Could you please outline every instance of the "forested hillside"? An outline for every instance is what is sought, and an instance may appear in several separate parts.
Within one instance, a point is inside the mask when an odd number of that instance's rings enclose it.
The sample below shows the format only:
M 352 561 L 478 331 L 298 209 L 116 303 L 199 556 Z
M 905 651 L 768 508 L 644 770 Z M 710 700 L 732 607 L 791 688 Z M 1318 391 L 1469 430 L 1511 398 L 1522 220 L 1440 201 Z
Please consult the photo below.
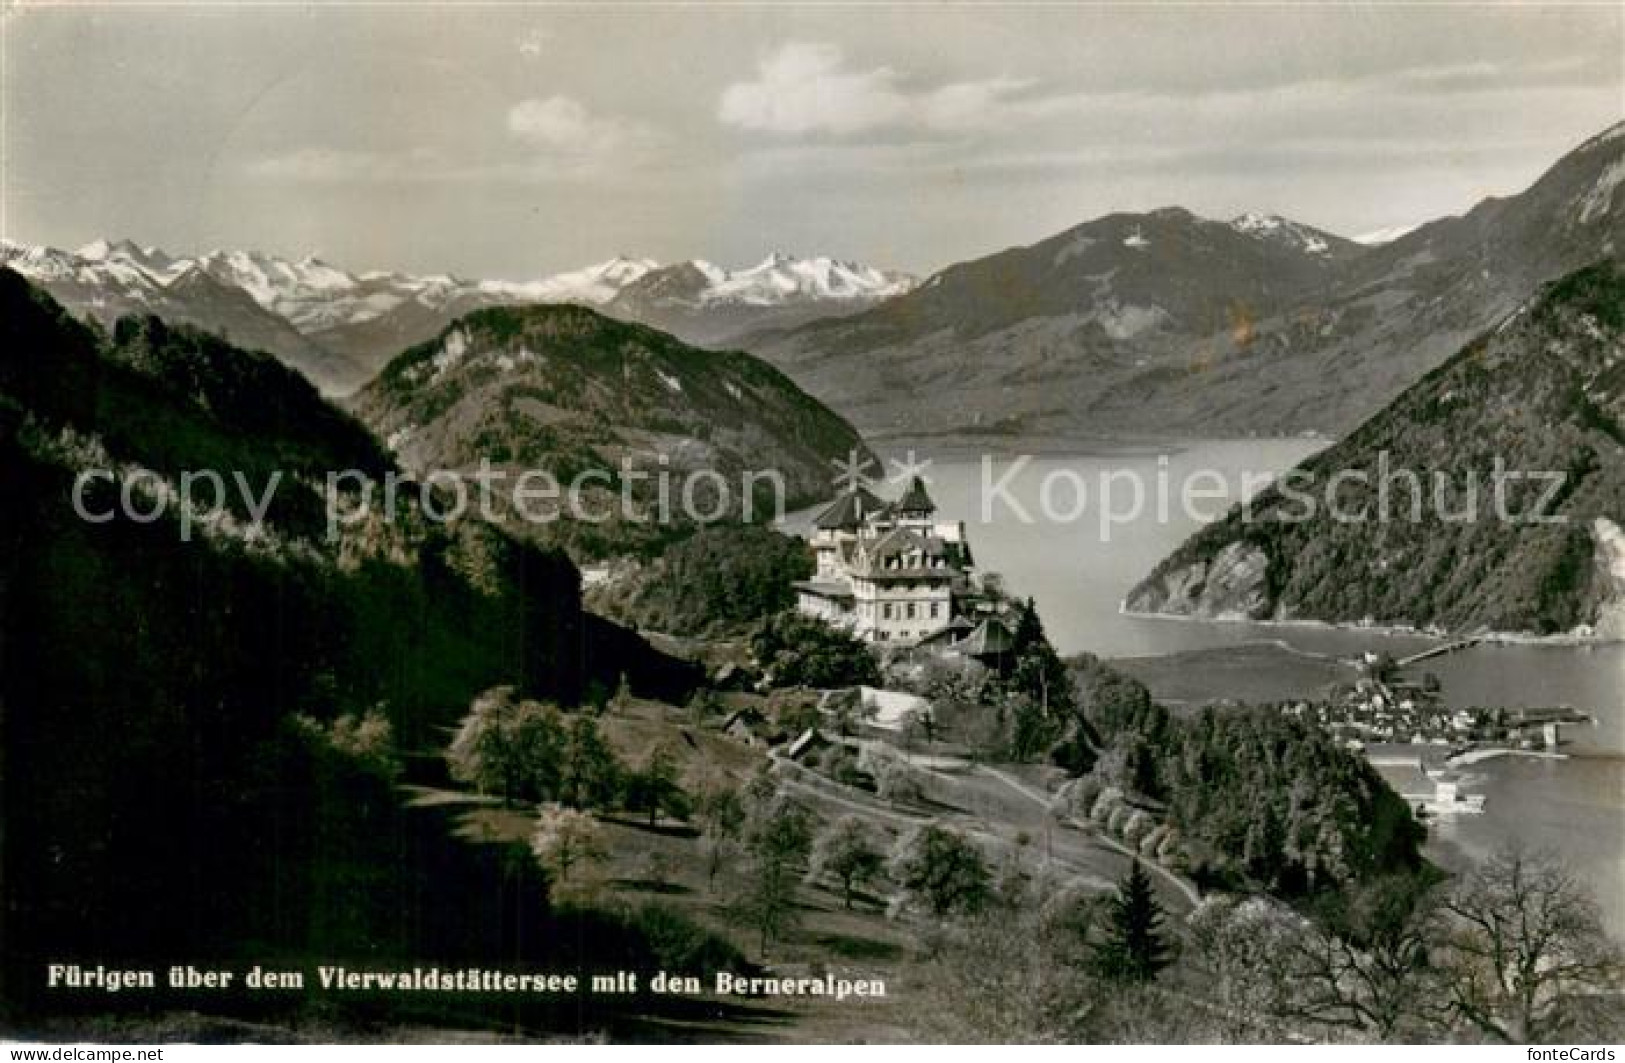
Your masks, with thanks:
M 1145 686 L 1086 656 L 1071 662 L 1078 687 L 1079 726 L 1096 751 L 1072 803 L 1097 805 L 1107 789 L 1115 789 L 1167 821 L 1171 859 L 1200 883 L 1230 889 L 1261 888 L 1288 898 L 1339 890 L 1386 875 L 1414 873 L 1423 867 L 1419 850 L 1425 834 L 1403 801 L 1359 753 L 1345 749 L 1318 727 L 1268 707 L 1209 707 L 1191 716 L 1176 716 L 1152 700 Z
M 580 608 L 578 572 L 566 557 L 517 542 L 478 521 L 436 526 L 406 502 L 327 539 L 318 487 L 326 470 L 388 471 L 391 462 L 359 422 L 325 404 L 294 371 L 189 329 L 127 318 L 106 338 L 81 325 L 14 273 L 0 270 L 0 491 L 0 740 L 5 831 L 0 857 L 5 995 L 12 1004 L 40 991 L 42 964 L 78 957 L 106 963 L 299 953 L 318 944 L 331 956 L 436 954 L 457 939 L 460 917 L 423 915 L 422 861 L 453 859 L 403 832 L 393 796 L 339 748 L 364 716 L 402 753 L 438 747 L 477 691 L 502 682 L 567 704 L 621 682 L 674 698 L 686 695 L 693 673 Z M 273 498 L 258 529 L 244 501 L 197 519 L 184 539 L 173 490 L 183 471 L 239 472 L 251 498 Z M 90 468 L 112 471 L 83 494 L 87 521 L 73 511 L 75 475 Z
M 1344 440 L 1301 465 L 1244 510 L 1239 508 L 1193 537 L 1132 592 L 1126 602 L 1132 610 L 1200 615 L 1402 625 L 1462 632 L 1486 630 L 1552 633 L 1576 630 L 1621 634 L 1625 581 L 1620 525 L 1625 522 L 1625 268 L 1610 260 L 1566 276 L 1408 390 Z

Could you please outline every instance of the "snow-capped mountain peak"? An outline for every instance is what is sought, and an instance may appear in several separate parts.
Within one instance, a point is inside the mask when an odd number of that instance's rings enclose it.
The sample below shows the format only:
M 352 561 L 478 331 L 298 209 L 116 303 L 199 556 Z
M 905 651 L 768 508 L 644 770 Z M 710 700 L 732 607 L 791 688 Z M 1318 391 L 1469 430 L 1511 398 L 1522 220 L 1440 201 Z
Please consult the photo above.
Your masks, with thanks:
M 1236 231 L 1262 239 L 1267 239 L 1295 246 L 1308 255 L 1326 255 L 1332 250 L 1331 245 L 1324 234 L 1278 215 L 1255 212 L 1247 212 L 1231 220 L 1229 224 Z
M 71 254 L 82 265 L 140 271 L 154 283 L 167 283 L 176 271 L 177 262 L 157 246 L 141 246 L 128 239 L 110 242 L 105 239 L 97 239 L 77 249 Z
M 1247 212 L 1232 220 L 1231 225 L 1238 230 L 1244 232 L 1272 232 L 1277 230 L 1287 223 L 1284 219 L 1277 215 L 1262 214 L 1257 212 Z
M 706 279 L 707 285 L 715 285 L 721 283 L 727 279 L 729 274 L 725 268 L 705 260 L 699 259 L 692 259 L 688 264 Z
M 856 263 L 824 257 L 804 259 L 781 252 L 775 252 L 755 266 L 715 278 L 700 298 L 703 304 L 727 303 L 762 306 L 821 300 L 878 300 L 908 291 L 914 284 L 913 278 Z
M 588 268 L 589 272 L 605 283 L 620 286 L 630 283 L 659 267 L 659 263 L 651 259 L 635 259 L 624 255 L 620 255 L 610 260 Z
M 77 249 L 74 254 L 78 257 L 87 261 L 101 261 L 110 257 L 114 249 L 110 242 L 103 238 L 99 238 Z
M 623 289 L 660 267 L 658 262 L 650 259 L 638 259 L 623 255 L 592 265 L 527 282 L 493 281 L 482 282 L 480 288 L 487 293 L 512 301 L 549 302 L 574 302 L 599 307 L 609 302 Z
M 99 239 L 70 252 L 7 242 L 0 245 L 0 260 L 47 287 L 70 308 L 109 321 L 123 313 L 150 313 L 219 328 L 235 338 L 306 358 L 317 348 L 337 356 L 323 386 L 348 387 L 365 379 L 339 376 L 363 370 L 434 334 L 453 318 L 484 307 L 532 303 L 578 303 L 630 320 L 648 320 L 639 305 L 681 305 L 692 318 L 657 323 L 690 336 L 718 327 L 736 328 L 765 314 L 790 313 L 799 321 L 822 314 L 845 312 L 910 289 L 913 278 L 827 257 L 803 259 L 779 250 L 751 267 L 734 271 L 699 258 L 664 268 L 653 259 L 622 255 L 576 269 L 523 281 L 465 279 L 449 273 L 420 275 L 384 270 L 351 273 L 314 254 L 285 258 L 262 251 L 227 248 L 179 259 L 131 241 Z

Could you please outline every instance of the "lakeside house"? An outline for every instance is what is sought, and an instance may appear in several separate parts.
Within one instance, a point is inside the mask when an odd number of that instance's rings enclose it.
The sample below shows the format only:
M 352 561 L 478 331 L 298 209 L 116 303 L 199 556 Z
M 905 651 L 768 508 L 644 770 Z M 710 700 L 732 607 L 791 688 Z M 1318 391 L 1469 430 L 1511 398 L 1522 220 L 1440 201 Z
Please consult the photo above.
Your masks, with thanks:
M 944 643 L 940 648 L 951 652 L 955 644 L 948 632 L 975 631 L 975 621 L 969 621 L 985 598 L 962 522 L 938 520 L 936 506 L 919 477 L 913 477 L 900 499 L 887 503 L 859 484 L 843 494 L 815 519 L 810 543 L 817 562 L 812 580 L 796 582 L 798 611 L 842 628 L 867 641 L 884 644 L 915 645 L 932 641 Z
M 1446 816 L 1483 813 L 1485 801 L 1484 795 L 1464 792 L 1454 774 L 1430 763 L 1437 755 L 1431 750 L 1410 745 L 1384 745 L 1367 747 L 1366 758 L 1391 787 L 1418 813 L 1433 816 Z

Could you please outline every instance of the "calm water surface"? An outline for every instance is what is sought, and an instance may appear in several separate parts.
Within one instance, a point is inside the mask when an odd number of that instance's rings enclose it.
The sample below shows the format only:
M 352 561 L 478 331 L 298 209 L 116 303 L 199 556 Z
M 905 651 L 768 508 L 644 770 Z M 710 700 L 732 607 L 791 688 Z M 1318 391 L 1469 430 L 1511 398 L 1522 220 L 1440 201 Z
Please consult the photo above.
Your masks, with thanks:
M 1033 459 L 1005 483 L 1008 499 L 988 490 L 1014 468 L 1010 457 L 936 460 L 926 474 L 943 519 L 964 519 L 979 567 L 1001 574 L 1010 592 L 1035 597 L 1051 639 L 1063 653 L 1090 651 L 1106 656 L 1155 655 L 1269 639 L 1311 652 L 1344 656 L 1375 648 L 1402 655 L 1433 644 L 1430 638 L 1310 627 L 1196 622 L 1125 617 L 1118 605 L 1129 589 L 1211 515 L 1240 498 L 1243 484 L 1285 471 L 1323 444 L 1294 439 L 1233 441 Z M 1625 937 L 1625 645 L 1595 646 L 1514 645 L 1481 647 L 1430 662 L 1453 704 L 1572 705 L 1595 716 L 1597 726 L 1566 731 L 1576 756 L 1564 762 L 1505 757 L 1474 766 L 1468 788 L 1487 795 L 1486 813 L 1438 824 L 1434 854 L 1447 864 L 1482 855 L 1510 838 L 1559 850 L 1591 884 L 1614 932 Z M 1182 484 L 1207 492 L 1219 479 L 1229 488 L 1225 500 L 1201 499 L 1198 514 L 1184 512 Z M 1126 514 L 1134 500 L 1132 480 L 1141 482 L 1145 499 L 1139 519 L 1102 528 L 1102 513 Z

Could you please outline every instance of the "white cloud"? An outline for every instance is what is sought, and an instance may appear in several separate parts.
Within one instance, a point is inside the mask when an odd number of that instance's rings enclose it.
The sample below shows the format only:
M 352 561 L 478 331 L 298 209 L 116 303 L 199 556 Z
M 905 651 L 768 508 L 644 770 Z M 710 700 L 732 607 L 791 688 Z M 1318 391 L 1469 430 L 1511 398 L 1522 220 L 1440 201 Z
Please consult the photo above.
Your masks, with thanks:
M 657 133 L 642 123 L 596 115 L 574 98 L 557 95 L 523 100 L 508 108 L 505 118 L 506 130 L 515 146 L 504 152 L 471 152 L 448 145 L 375 150 L 307 146 L 249 159 L 242 167 L 249 177 L 292 182 L 323 183 L 497 181 L 597 180 L 636 169 L 634 165 L 665 143 Z
M 526 143 L 560 153 L 582 157 L 601 157 L 612 153 L 638 139 L 638 128 L 616 119 L 595 116 L 580 102 L 570 97 L 556 95 L 543 99 L 526 99 L 511 107 L 507 115 L 507 128 L 512 135 Z
M 910 88 L 900 74 L 887 66 L 865 71 L 848 69 L 842 51 L 831 44 L 789 41 L 758 60 L 756 78 L 727 86 L 719 100 L 718 117 L 723 124 L 754 131 L 849 135 L 877 129 L 911 126 L 937 130 L 966 128 L 991 121 L 1000 114 L 1010 95 L 1025 87 L 1025 82 L 1006 78 L 950 83 L 933 88 Z
M 668 144 L 665 137 L 644 123 L 611 116 L 598 116 L 573 97 L 556 95 L 519 101 L 509 109 L 505 123 L 512 139 L 535 152 L 532 158 L 517 167 L 504 168 L 541 177 L 566 178 L 597 177 L 626 171 L 645 162 Z

